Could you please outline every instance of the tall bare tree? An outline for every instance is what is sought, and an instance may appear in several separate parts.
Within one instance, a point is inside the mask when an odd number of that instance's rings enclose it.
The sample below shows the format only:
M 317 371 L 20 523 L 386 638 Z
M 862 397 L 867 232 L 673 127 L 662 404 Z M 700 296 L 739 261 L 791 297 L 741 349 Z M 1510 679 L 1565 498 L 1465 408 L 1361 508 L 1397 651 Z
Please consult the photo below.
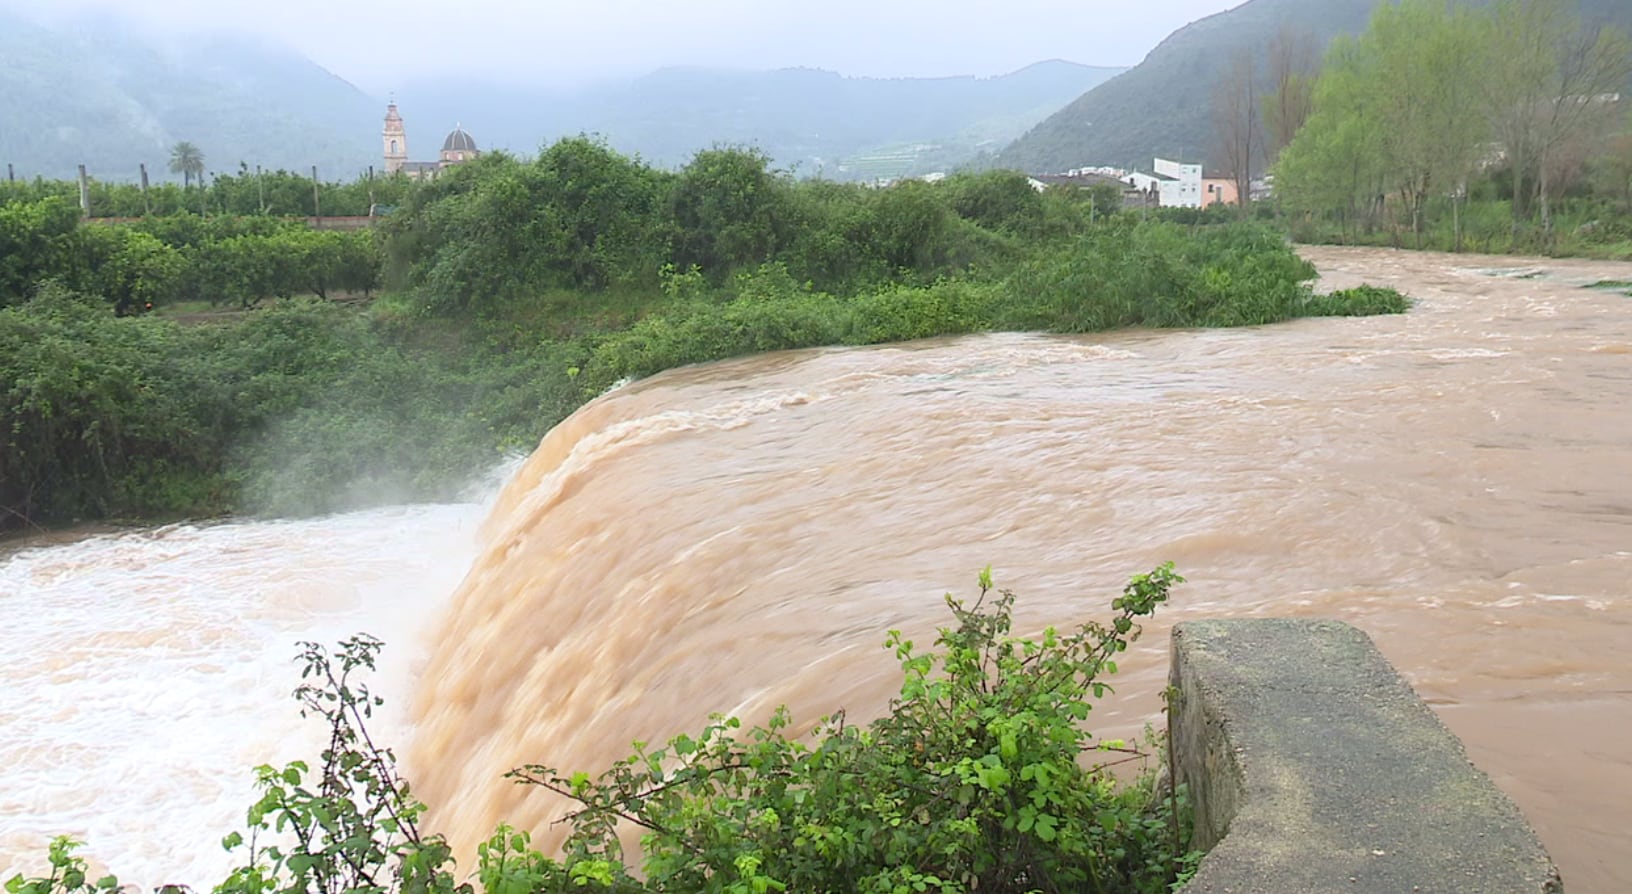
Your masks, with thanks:
M 1269 43 L 1267 64 L 1269 91 L 1263 103 L 1264 135 L 1264 149 L 1267 160 L 1273 162 L 1296 135 L 1313 111 L 1315 85 L 1319 70 L 1319 58 L 1316 39 L 1311 31 L 1284 24 Z
M 1482 82 L 1487 113 L 1513 173 L 1515 225 L 1531 216 L 1529 178 L 1533 177 L 1543 230 L 1551 232 L 1551 172 L 1556 156 L 1613 113 L 1609 97 L 1621 90 L 1632 73 L 1632 43 L 1623 33 L 1608 27 L 1584 28 L 1571 0 L 1499 0 L 1491 19 Z
M 1227 173 L 1236 186 L 1238 203 L 1245 209 L 1250 197 L 1253 167 L 1261 150 L 1259 127 L 1259 94 L 1254 56 L 1250 48 L 1242 48 L 1232 56 L 1223 76 L 1214 90 L 1212 109 L 1215 142 L 1219 167 Z

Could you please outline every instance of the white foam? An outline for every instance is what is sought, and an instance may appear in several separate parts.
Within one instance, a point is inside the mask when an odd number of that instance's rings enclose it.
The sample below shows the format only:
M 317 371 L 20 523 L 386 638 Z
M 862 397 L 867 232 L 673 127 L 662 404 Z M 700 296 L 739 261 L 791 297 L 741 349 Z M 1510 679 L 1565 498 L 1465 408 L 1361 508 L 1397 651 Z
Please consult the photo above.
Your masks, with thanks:
M 44 870 L 45 845 L 54 834 L 69 834 L 88 842 L 83 854 L 125 881 L 149 888 L 174 882 L 203 890 L 219 882 L 232 863 L 218 841 L 240 826 L 253 795 L 253 766 L 318 756 L 321 731 L 301 718 L 290 694 L 298 683 L 297 640 L 333 642 L 362 630 L 388 641 L 374 688 L 390 700 L 378 726 L 388 738 L 402 726 L 391 708 L 403 705 L 419 626 L 457 584 L 472 559 L 481 506 L 467 505 L 394 508 L 311 520 L 171 527 L 91 538 L 66 545 L 22 551 L 0 565 L 0 823 L 0 879 Z

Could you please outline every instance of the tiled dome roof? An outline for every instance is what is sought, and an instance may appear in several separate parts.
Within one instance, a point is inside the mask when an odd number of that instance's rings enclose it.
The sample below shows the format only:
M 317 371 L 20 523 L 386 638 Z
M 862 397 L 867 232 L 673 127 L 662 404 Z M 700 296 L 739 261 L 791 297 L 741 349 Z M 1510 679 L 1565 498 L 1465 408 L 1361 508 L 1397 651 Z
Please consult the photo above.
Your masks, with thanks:
M 473 152 L 477 151 L 476 143 L 472 137 L 460 127 L 456 127 L 446 138 L 442 147 L 442 152 L 462 151 Z

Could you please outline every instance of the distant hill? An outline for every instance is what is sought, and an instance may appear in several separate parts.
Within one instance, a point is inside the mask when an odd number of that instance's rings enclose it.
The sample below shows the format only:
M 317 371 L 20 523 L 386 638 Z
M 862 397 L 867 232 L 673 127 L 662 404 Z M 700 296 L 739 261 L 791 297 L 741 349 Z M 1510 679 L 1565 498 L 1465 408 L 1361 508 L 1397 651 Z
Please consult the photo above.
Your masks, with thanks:
M 240 163 L 304 170 L 315 164 L 326 177 L 349 178 L 378 161 L 380 103 L 300 55 L 248 40 L 221 38 L 194 40 L 166 49 L 132 36 L 117 24 L 49 29 L 0 11 L 0 163 L 12 163 L 19 176 L 70 177 L 81 162 L 101 180 L 135 179 L 139 163 L 146 163 L 152 178 L 166 177 L 170 146 L 187 139 L 203 150 L 208 171 L 235 171 Z
M 1204 162 L 1214 142 L 1208 102 L 1231 57 L 1245 46 L 1264 54 L 1272 36 L 1284 25 L 1312 33 L 1323 47 L 1338 35 L 1363 32 L 1379 0 L 1251 0 L 1235 8 L 1200 20 L 1175 32 L 1149 53 L 1141 64 L 1093 89 L 1045 120 L 998 154 L 997 164 L 1037 173 L 1058 172 L 1093 164 L 1148 168 L 1154 155 Z M 1580 11 L 1587 20 L 1609 22 L 1632 31 L 1632 0 L 1580 0 Z
M 822 70 L 741 71 L 670 67 L 630 81 L 605 84 L 571 92 L 499 87 L 475 82 L 425 82 L 408 85 L 397 94 L 415 158 L 430 157 L 447 131 L 459 123 L 482 143 L 528 154 L 559 137 L 583 133 L 601 134 L 614 148 L 665 166 L 680 165 L 699 149 L 720 143 L 758 146 L 779 164 L 805 175 L 820 173 L 828 177 L 896 175 L 957 166 L 984 151 L 991 154 L 1078 95 L 1124 70 L 1049 60 L 1004 76 L 888 79 L 848 77 Z
M 805 175 L 860 178 L 944 170 L 996 151 L 1078 95 L 1124 70 L 1050 60 L 1004 76 L 919 79 L 851 78 L 820 70 L 737 71 L 670 68 L 638 78 L 567 91 L 441 79 L 409 84 L 395 94 L 407 122 L 412 160 L 432 160 L 456 123 L 474 135 L 483 149 L 506 148 L 526 155 L 564 135 L 598 133 L 616 148 L 662 165 L 681 165 L 697 150 L 721 143 L 758 146 L 781 166 Z M 324 178 L 347 179 L 382 163 L 379 134 L 385 105 L 299 54 L 242 38 L 188 38 L 162 47 L 114 21 L 47 28 L 0 11 L 0 164 L 12 162 L 19 176 L 71 177 L 81 162 L 100 180 L 132 180 L 144 161 L 154 179 L 166 178 L 170 146 L 187 139 L 202 148 L 209 171 L 235 171 L 240 164 L 305 171 L 315 164 Z

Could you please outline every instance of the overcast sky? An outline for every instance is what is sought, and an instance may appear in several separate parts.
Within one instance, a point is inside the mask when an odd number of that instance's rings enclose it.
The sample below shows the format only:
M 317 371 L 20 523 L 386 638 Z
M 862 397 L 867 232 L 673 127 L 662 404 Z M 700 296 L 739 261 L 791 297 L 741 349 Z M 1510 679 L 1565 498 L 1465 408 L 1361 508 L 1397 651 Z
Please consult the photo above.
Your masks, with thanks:
M 1240 0 L 811 0 L 576 0 L 160 0 L 0 0 L 0 5 L 39 18 L 107 11 L 174 33 L 181 29 L 223 29 L 253 33 L 295 48 L 366 90 L 380 94 L 423 76 L 454 73 L 554 83 L 640 73 L 667 65 L 714 65 L 738 68 L 817 67 L 852 75 L 898 76 L 993 75 L 1053 57 L 1097 65 L 1134 65 L 1167 34 L 1189 22 L 1239 4 Z

